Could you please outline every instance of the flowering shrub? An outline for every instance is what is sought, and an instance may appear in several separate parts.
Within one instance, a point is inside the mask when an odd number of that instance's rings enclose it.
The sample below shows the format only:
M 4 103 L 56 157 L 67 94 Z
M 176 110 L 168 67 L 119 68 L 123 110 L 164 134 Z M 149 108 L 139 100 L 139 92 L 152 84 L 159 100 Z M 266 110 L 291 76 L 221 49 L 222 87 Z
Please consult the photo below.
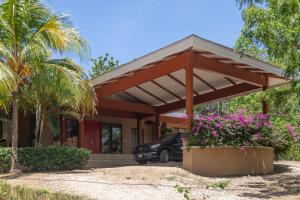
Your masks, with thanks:
M 291 137 L 287 134 L 281 135 L 281 133 L 276 131 L 276 127 L 271 124 L 268 115 L 258 114 L 249 114 L 247 115 L 242 112 L 232 114 L 228 114 L 220 115 L 216 113 L 205 115 L 207 116 L 200 115 L 195 117 L 192 130 L 185 134 L 186 146 L 198 146 L 202 147 L 213 146 L 233 146 L 237 147 L 248 146 L 263 146 L 272 147 L 279 151 L 288 147 L 291 142 Z M 288 129 L 291 133 L 293 139 L 297 141 L 297 136 L 295 130 L 292 126 L 288 126 Z

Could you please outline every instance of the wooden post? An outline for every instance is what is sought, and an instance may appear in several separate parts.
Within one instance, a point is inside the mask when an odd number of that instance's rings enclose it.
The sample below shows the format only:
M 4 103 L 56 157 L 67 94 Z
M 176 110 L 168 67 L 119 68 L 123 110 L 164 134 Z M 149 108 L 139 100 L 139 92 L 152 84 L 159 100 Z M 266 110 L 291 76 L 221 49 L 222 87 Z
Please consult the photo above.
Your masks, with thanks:
M 140 145 L 140 118 L 138 115 L 137 120 L 137 145 Z
M 193 84 L 193 66 L 194 54 L 192 50 L 189 50 L 187 53 L 186 58 L 185 75 L 185 79 L 186 101 L 185 99 L 186 115 L 187 119 L 186 120 L 186 128 L 187 130 L 191 130 L 192 128 L 193 118 L 194 110 L 193 112 L 194 107 Z
M 155 139 L 158 139 L 159 137 L 160 128 L 159 124 L 160 124 L 159 114 L 156 114 L 155 119 Z
M 264 100 L 262 101 L 263 109 L 263 114 L 269 114 L 269 106 L 266 100 Z M 267 87 L 264 86 L 263 89 L 264 93 L 267 89 Z
M 84 124 L 84 119 L 80 119 L 79 122 L 79 138 L 78 147 L 84 147 L 83 144 L 85 142 L 83 142 L 85 134 L 84 135 L 85 131 Z
M 269 114 L 269 106 L 267 101 L 265 100 L 262 101 L 263 109 L 263 114 Z M 265 86 L 263 86 L 262 90 L 265 92 L 268 88 L 268 82 L 269 84 L 268 76 L 266 76 L 266 81 L 267 85 Z

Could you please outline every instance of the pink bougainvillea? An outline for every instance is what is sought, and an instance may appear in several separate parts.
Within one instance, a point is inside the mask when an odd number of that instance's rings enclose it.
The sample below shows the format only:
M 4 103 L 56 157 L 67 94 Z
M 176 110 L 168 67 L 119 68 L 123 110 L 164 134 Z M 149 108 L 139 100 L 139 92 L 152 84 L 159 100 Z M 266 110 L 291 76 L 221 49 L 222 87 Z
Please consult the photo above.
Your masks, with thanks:
M 232 113 L 220 115 L 221 114 L 215 113 L 195 116 L 192 130 L 185 134 L 187 145 L 192 146 L 200 146 L 204 147 L 209 146 L 235 146 L 239 147 L 246 146 L 270 146 L 272 147 L 277 145 L 276 142 L 280 145 L 284 144 L 286 145 L 290 143 L 287 138 L 285 141 L 279 141 L 278 137 L 275 136 L 274 132 L 274 125 L 271 124 L 269 115 L 259 114 L 246 114 L 242 111 L 236 113 Z M 294 141 L 298 139 L 295 128 L 290 125 L 287 125 L 288 130 Z

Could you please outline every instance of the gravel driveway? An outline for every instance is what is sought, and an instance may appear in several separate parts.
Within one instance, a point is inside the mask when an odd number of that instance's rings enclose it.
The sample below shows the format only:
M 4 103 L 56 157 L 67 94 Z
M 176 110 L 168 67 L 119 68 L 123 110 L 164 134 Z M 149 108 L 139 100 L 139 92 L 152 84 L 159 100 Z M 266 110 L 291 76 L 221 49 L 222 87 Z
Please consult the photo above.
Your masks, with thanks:
M 188 196 L 192 199 L 287 199 L 300 199 L 300 162 L 286 162 L 277 162 L 275 167 L 276 171 L 273 175 L 263 176 L 251 176 L 224 178 L 210 178 L 193 175 L 182 169 L 175 164 L 165 165 L 156 165 L 136 166 L 112 168 L 106 168 L 90 170 L 79 170 L 63 172 L 31 173 L 24 174 L 17 178 L 7 179 L 8 182 L 14 185 L 24 185 L 28 187 L 39 188 L 46 188 L 56 191 L 61 191 L 73 194 L 83 195 L 93 199 L 134 199 L 138 200 L 167 199 L 173 200 L 180 199 L 184 199 L 183 194 L 177 191 L 178 188 L 184 188 L 189 191 Z M 225 190 L 209 188 L 212 184 L 225 180 L 230 180 L 229 186 Z

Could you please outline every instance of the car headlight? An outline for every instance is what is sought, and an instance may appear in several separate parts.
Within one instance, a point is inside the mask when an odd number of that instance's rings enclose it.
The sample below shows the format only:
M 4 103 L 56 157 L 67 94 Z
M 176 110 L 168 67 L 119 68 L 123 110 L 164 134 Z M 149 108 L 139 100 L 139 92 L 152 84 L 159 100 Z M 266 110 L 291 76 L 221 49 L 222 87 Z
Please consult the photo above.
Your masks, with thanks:
M 161 144 L 153 144 L 155 145 L 151 145 L 150 148 L 150 149 L 154 149 L 158 148 Z

